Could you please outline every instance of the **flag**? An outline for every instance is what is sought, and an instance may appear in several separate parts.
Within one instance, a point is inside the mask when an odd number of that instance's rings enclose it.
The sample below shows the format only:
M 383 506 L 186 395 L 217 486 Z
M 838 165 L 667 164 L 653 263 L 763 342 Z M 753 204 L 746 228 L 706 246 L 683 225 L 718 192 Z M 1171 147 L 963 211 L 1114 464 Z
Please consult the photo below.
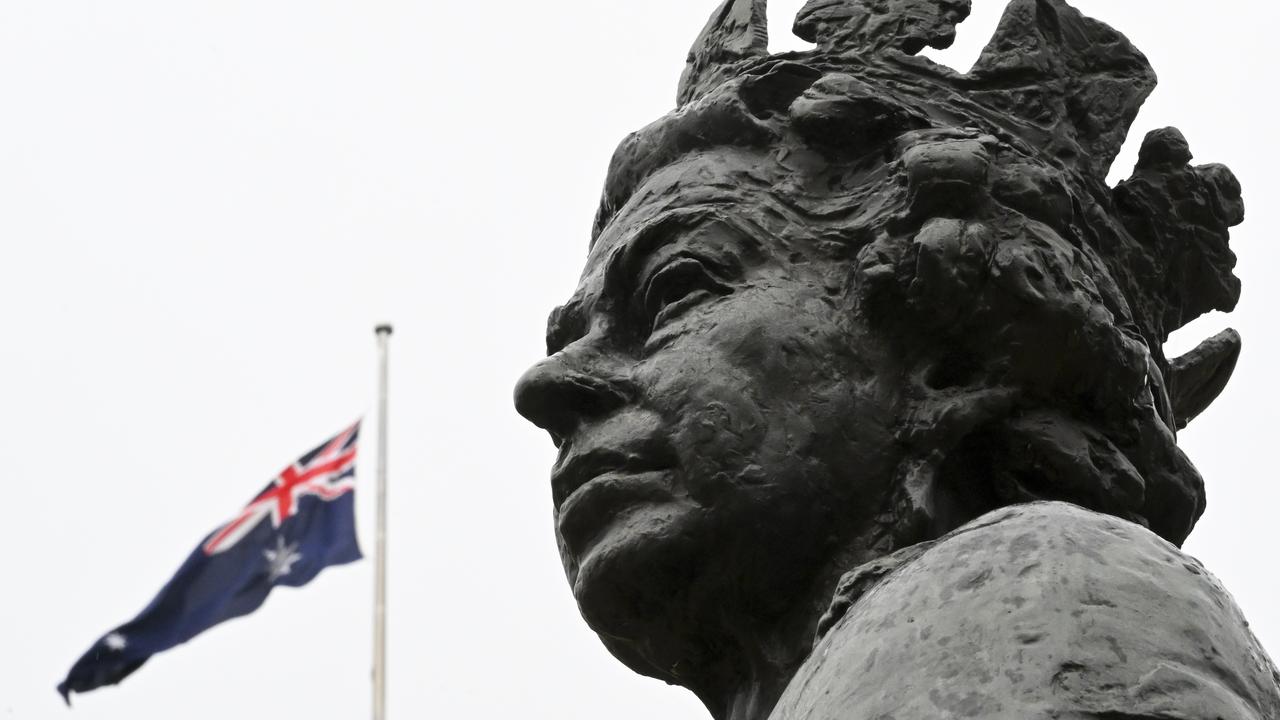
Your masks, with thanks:
M 57 689 L 69 705 L 71 692 L 83 692 L 122 681 L 153 655 L 184 642 L 216 624 L 257 610 L 275 585 L 302 586 L 314 578 L 324 567 L 352 562 L 361 558 L 354 527 L 354 475 L 359 422 L 283 469 L 247 507 L 201 542 L 162 590 L 137 617 L 105 634 L 77 661 Z

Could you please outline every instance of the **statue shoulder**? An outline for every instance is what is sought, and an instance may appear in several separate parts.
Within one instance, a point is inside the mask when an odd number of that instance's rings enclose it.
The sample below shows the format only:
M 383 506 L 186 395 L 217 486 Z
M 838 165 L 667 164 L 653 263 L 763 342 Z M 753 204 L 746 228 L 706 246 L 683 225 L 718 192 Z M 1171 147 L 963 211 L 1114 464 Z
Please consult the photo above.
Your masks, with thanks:
M 1280 678 L 1228 593 L 1198 562 L 1141 526 L 1064 503 L 1045 502 L 1008 507 L 989 514 L 935 542 L 851 572 L 822 627 L 824 634 L 775 707 L 772 720 L 892 717 L 896 720 L 954 717 L 1023 718 L 1177 717 L 1192 720 L 1280 718 Z

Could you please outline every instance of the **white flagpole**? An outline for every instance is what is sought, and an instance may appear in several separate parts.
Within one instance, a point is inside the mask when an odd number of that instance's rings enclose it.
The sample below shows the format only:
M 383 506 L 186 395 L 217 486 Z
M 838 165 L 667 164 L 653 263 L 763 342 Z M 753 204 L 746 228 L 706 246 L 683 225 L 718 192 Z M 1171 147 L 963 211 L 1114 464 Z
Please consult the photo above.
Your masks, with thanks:
M 375 328 L 379 353 L 378 443 L 377 450 L 377 499 L 374 618 L 373 699 L 373 720 L 385 720 L 386 662 L 386 538 L 387 502 L 388 372 L 389 339 L 393 331 L 391 324 L 383 324 Z

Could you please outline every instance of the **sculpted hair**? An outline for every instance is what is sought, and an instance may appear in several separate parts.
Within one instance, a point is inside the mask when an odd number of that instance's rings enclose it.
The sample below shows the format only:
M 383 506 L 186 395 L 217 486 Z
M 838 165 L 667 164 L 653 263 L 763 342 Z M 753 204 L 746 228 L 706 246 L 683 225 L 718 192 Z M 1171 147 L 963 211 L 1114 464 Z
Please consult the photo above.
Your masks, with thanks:
M 924 47 L 948 47 L 969 9 L 969 0 L 811 0 L 798 15 L 795 32 L 816 45 L 813 51 L 769 55 L 763 0 L 726 0 L 695 43 L 679 88 L 677 110 L 624 140 L 613 159 L 595 227 L 596 237 L 652 173 L 692 155 L 730 146 L 753 155 L 758 164 L 740 180 L 768 194 L 789 216 L 784 232 L 827 245 L 850 262 L 849 292 L 862 319 L 895 340 L 907 399 L 898 434 L 906 455 L 884 525 L 903 535 L 894 544 L 935 535 L 999 505 L 1037 499 L 1066 500 L 1143 524 L 1180 545 L 1204 509 L 1203 480 L 1177 446 L 1175 434 L 1213 401 L 1230 379 L 1241 338 L 1229 329 L 1180 359 L 1168 360 L 1161 349 L 1171 333 L 1209 310 L 1233 310 L 1241 292 L 1227 230 L 1244 219 L 1239 183 L 1223 165 L 1192 166 L 1188 143 L 1172 127 L 1148 134 L 1132 177 L 1111 189 L 1104 180 L 1156 78 L 1145 58 L 1120 34 L 1057 0 L 1014 0 L 973 70 L 962 75 L 916 55 Z

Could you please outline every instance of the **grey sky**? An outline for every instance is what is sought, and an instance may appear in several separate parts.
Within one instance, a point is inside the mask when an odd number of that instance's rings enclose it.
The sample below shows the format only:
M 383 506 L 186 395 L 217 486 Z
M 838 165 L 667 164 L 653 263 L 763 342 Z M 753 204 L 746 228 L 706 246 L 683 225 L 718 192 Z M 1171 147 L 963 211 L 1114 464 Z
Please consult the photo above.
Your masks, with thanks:
M 448 3 L 399 1 L 157 0 L 9 0 L 0 5 L 0 333 L 2 337 L 0 459 L 8 492 L 0 517 L 4 565 L 0 617 L 0 718 L 68 718 L 53 686 L 90 642 L 143 607 L 205 534 L 237 511 L 283 465 L 374 407 L 374 323 L 394 321 L 389 709 L 391 718 L 703 718 L 706 713 L 687 692 L 636 676 L 611 659 L 578 617 L 555 556 L 547 480 L 552 444 L 511 410 L 510 386 L 541 353 L 545 313 L 571 293 L 608 158 L 617 140 L 671 108 L 684 54 L 717 0 Z M 1077 6 L 1123 30 L 1151 59 L 1162 80 L 1115 169 L 1126 175 L 1145 130 L 1171 124 L 1183 129 L 1199 162 L 1227 162 L 1243 182 L 1250 219 L 1233 233 L 1246 293 L 1231 322 L 1245 337 L 1245 353 L 1232 386 L 1181 438 L 1207 480 L 1210 509 L 1187 545 L 1232 591 L 1265 646 L 1280 653 L 1280 577 L 1273 571 L 1278 490 L 1269 464 L 1279 396 L 1268 368 L 1280 367 L 1280 332 L 1268 314 L 1280 306 L 1274 145 L 1266 141 L 1273 116 L 1272 37 L 1280 10 L 1255 0 L 1078 0 Z M 372 563 L 328 570 L 304 590 L 278 590 L 260 611 L 157 657 L 120 686 L 76 697 L 75 718 L 367 717 Z M 977 0 L 956 48 L 934 56 L 966 69 L 992 30 L 1004 2 Z M 372 437 L 365 437 L 359 510 L 363 547 L 372 550 Z M 775 50 L 801 46 L 785 31 L 802 0 L 774 1 Z M 1183 331 L 1173 343 L 1180 352 L 1228 323 L 1212 316 Z

